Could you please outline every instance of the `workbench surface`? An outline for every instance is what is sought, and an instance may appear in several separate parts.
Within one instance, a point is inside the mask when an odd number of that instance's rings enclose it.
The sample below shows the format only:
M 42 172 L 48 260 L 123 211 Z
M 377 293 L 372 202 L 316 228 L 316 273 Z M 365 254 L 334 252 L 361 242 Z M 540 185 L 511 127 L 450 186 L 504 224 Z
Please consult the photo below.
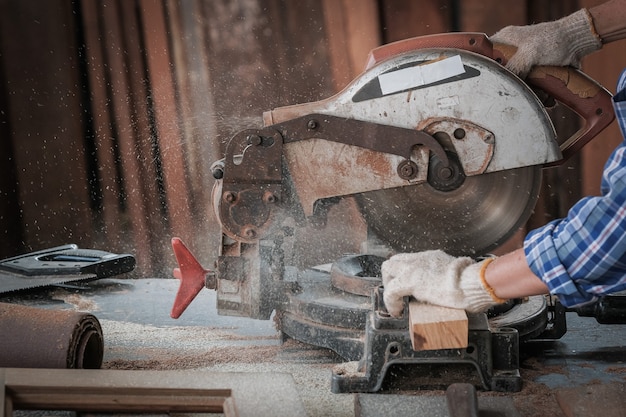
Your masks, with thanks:
M 333 394 L 330 390 L 331 370 L 342 359 L 328 350 L 290 340 L 282 342 L 272 320 L 264 321 L 216 315 L 215 292 L 204 289 L 178 320 L 168 317 L 179 283 L 174 279 L 104 279 L 78 287 L 58 287 L 40 290 L 34 293 L 1 297 L 0 301 L 53 309 L 73 309 L 92 313 L 101 322 L 104 338 L 104 369 L 172 370 L 189 369 L 211 372 L 290 373 L 308 416 L 369 416 L 393 406 L 397 410 L 393 417 L 405 416 L 396 403 L 405 400 L 411 406 L 406 415 L 417 415 L 415 407 L 443 399 L 444 391 L 390 391 L 374 394 Z M 522 391 L 517 393 L 478 392 L 480 402 L 492 398 L 505 398 L 521 416 L 624 416 L 623 406 L 626 401 L 626 325 L 600 325 L 592 318 L 583 318 L 567 312 L 568 331 L 561 340 L 550 342 L 534 342 L 521 348 L 522 359 L 520 369 L 524 383 Z M 556 400 L 567 403 L 570 409 L 564 412 Z M 443 409 L 440 415 L 448 416 Z

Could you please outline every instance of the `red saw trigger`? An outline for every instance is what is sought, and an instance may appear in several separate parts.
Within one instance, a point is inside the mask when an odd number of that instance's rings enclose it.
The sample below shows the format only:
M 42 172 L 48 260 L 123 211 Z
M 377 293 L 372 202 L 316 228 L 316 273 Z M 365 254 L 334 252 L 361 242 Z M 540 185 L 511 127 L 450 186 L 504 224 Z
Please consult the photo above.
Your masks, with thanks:
M 212 271 L 205 269 L 186 246 L 180 238 L 174 237 L 171 242 L 174 253 L 179 267 L 173 269 L 173 276 L 181 281 L 170 315 L 174 319 L 178 319 L 206 284 L 207 277 Z

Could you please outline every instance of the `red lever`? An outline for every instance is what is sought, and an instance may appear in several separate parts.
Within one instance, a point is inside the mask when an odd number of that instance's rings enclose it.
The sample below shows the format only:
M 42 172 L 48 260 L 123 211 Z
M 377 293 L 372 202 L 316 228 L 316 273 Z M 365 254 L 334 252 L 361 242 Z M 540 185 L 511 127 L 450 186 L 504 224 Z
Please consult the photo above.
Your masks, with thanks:
M 173 318 L 177 319 L 185 310 L 205 285 L 206 275 L 212 271 L 204 269 L 180 238 L 175 237 L 171 240 L 173 249 L 179 268 L 174 268 L 173 275 L 180 280 L 180 285 L 170 315 Z

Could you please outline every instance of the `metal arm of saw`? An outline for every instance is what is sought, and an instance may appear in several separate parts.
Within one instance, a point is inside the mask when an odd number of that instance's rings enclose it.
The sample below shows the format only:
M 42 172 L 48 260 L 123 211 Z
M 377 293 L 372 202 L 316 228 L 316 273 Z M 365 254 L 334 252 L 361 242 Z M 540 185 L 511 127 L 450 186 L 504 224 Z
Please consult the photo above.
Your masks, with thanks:
M 324 114 L 312 114 L 273 125 L 283 136 L 285 143 L 316 138 L 360 147 L 376 151 L 400 156 L 410 160 L 414 146 L 424 146 L 436 155 L 439 159 L 447 164 L 447 157 L 443 148 L 432 136 L 425 132 L 358 120 Z
M 323 114 L 310 114 L 263 128 L 243 131 L 235 135 L 228 144 L 222 170 L 217 176 L 221 177 L 214 196 L 214 207 L 226 235 L 239 241 L 250 242 L 257 240 L 266 233 L 283 202 L 287 200 L 283 194 L 283 177 L 288 170 L 282 168 L 283 156 L 289 166 L 291 159 L 289 149 L 292 145 L 314 140 L 338 144 L 322 162 L 327 165 L 320 167 L 312 165 L 303 168 L 319 170 L 319 175 L 333 175 L 334 170 L 351 169 L 350 164 L 358 164 L 359 168 L 375 175 L 385 166 L 386 172 L 381 177 L 388 178 L 388 170 L 394 170 L 397 180 L 386 187 L 391 187 L 426 180 L 426 169 L 419 169 L 418 165 L 428 165 L 429 150 L 443 166 L 447 166 L 448 158 L 444 149 L 432 136 L 425 132 Z M 319 199 L 353 194 L 371 190 L 370 180 L 359 181 L 359 171 L 355 170 L 352 182 L 334 184 L 330 196 L 328 190 L 317 192 L 313 183 L 308 190 L 296 190 L 305 216 L 313 215 L 313 203 Z M 343 164 L 334 159 L 351 147 L 360 148 L 367 156 L 361 160 L 348 156 Z M 417 146 L 425 156 L 426 162 L 418 164 L 411 159 Z M 309 156 L 298 146 L 296 153 L 305 158 Z M 377 184 L 375 189 L 386 188 Z M 291 169 L 303 169 L 300 165 Z

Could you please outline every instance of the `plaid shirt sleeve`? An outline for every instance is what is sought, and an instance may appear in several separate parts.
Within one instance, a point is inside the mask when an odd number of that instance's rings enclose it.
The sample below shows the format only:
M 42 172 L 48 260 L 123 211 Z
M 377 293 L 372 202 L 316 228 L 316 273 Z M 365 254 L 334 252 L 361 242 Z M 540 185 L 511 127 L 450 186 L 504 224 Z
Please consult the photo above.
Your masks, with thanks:
M 601 295 L 619 291 L 626 289 L 626 141 L 623 141 L 612 153 L 605 166 L 602 179 L 601 196 L 584 198 L 571 208 L 567 217 L 552 222 L 529 233 L 524 242 L 524 248 L 527 261 L 531 270 L 544 281 L 553 295 L 557 296 L 565 307 L 575 307 L 594 301 Z M 626 138 L 626 69 L 619 78 L 616 93 L 613 99 L 616 116 L 624 138 Z

